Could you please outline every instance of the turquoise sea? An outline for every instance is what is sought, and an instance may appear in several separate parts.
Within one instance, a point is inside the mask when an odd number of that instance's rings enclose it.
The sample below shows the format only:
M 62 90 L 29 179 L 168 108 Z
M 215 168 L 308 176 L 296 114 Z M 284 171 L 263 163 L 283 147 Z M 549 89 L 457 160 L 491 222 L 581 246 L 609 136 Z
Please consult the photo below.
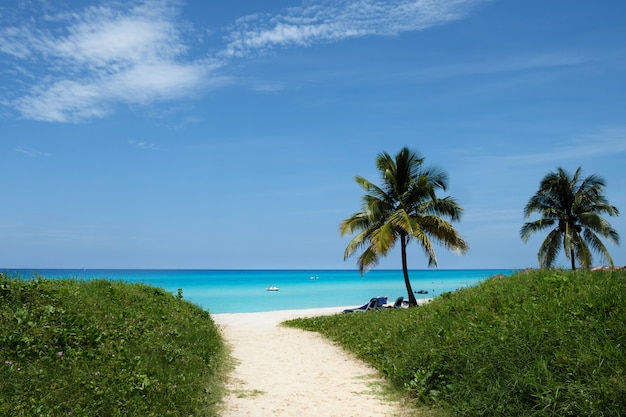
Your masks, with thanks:
M 401 270 L 373 270 L 362 276 L 355 270 L 129 270 L 21 269 L 6 269 L 1 271 L 12 277 L 30 279 L 39 276 L 52 279 L 64 278 L 89 279 L 102 278 L 133 283 L 142 283 L 159 287 L 175 295 L 181 288 L 184 299 L 198 305 L 212 313 L 256 312 L 341 306 L 361 306 L 373 297 L 388 296 L 391 303 L 398 296 L 407 297 Z M 428 294 L 415 294 L 417 299 L 435 297 L 443 293 L 475 285 L 491 276 L 499 274 L 511 275 L 515 270 L 432 270 L 410 270 L 411 283 L 414 291 L 425 290 Z M 279 287 L 279 291 L 266 291 L 269 286 Z

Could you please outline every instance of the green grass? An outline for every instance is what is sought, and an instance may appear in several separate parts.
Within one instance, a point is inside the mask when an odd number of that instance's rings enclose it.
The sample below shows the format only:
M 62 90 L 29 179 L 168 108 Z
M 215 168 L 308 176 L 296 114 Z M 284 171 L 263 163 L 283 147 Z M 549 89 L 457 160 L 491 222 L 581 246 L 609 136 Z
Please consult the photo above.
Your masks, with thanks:
M 219 404 L 223 391 L 222 366 L 228 362 L 221 336 L 208 312 L 160 289 L 140 284 L 127 284 L 105 280 L 88 281 L 39 279 L 28 281 L 10 278 L 0 273 L 0 416 L 215 416 L 219 414 Z
M 440 415 L 471 416 L 626 416 L 626 271 L 581 272 L 543 270 L 522 272 L 510 277 L 496 276 L 475 287 L 444 295 L 427 305 L 418 308 L 370 312 L 293 320 L 288 325 L 322 333 L 375 366 L 398 388 L 405 391 L 420 404 L 435 408 Z

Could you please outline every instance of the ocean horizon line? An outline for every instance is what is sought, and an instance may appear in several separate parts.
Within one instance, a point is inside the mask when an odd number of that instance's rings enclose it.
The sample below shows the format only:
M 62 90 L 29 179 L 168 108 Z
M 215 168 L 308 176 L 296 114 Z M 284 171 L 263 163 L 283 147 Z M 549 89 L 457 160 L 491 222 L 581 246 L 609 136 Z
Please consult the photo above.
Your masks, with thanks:
M 55 267 L 51 268 L 41 267 L 0 267 L 0 272 L 9 271 L 36 271 L 40 270 L 49 271 L 348 271 L 359 272 L 358 269 L 352 268 L 102 268 L 98 267 L 94 268 L 81 267 L 77 268 L 71 268 Z M 526 268 L 490 267 L 488 268 L 409 268 L 408 271 L 494 271 L 499 270 L 518 271 Z M 402 268 L 377 268 L 364 272 L 364 274 L 376 271 L 402 271 Z

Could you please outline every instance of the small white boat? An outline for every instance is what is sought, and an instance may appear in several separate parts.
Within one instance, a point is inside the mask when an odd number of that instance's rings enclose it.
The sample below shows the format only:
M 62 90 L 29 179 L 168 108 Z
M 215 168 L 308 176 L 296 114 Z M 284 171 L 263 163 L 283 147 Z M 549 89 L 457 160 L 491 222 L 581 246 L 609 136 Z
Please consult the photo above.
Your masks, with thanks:
M 279 291 L 279 288 L 272 285 L 265 289 L 268 291 Z

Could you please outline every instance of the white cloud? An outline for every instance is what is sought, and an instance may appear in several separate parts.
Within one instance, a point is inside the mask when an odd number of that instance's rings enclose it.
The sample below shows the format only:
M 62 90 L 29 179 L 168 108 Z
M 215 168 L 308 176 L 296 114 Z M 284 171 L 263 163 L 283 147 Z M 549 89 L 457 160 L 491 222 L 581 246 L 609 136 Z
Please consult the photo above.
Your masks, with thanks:
M 463 18 L 473 5 L 483 2 L 479 0 L 401 0 L 382 2 L 375 0 L 330 0 L 332 1 L 304 2 L 302 6 L 289 8 L 283 14 L 273 15 L 259 15 L 247 16 L 236 21 L 229 31 L 227 38 L 228 43 L 223 53 L 226 57 L 243 57 L 255 52 L 263 51 L 269 48 L 293 45 L 308 45 L 321 42 L 335 42 L 350 38 L 373 35 L 384 36 L 393 36 L 402 32 L 420 30 Z
M 27 147 L 19 147 L 14 150 L 17 152 L 33 158 L 40 157 L 44 157 L 49 156 L 49 153 L 35 149 Z
M 1 30 L 0 33 L 0 52 L 20 58 L 25 58 L 30 55 L 30 48 L 23 40 L 29 38 L 33 39 L 34 36 L 27 27 L 9 27 Z
M 27 119 L 58 122 L 74 122 L 107 116 L 117 103 L 136 104 L 148 104 L 155 101 L 176 99 L 196 91 L 207 81 L 207 72 L 213 68 L 206 62 L 184 61 L 184 55 L 188 48 L 175 19 L 176 11 L 164 2 L 150 0 L 143 3 L 111 3 L 98 7 L 90 7 L 78 12 L 47 16 L 42 19 L 48 23 L 46 30 L 37 28 L 31 23 L 18 27 L 9 27 L 0 32 L 0 51 L 29 62 L 34 68 L 44 66 L 48 69 L 41 77 L 30 73 L 27 90 L 12 100 L 12 105 Z
M 29 94 L 16 100 L 15 107 L 21 112 L 22 116 L 28 119 L 57 122 L 75 122 L 86 119 L 105 116 L 108 112 L 109 103 L 105 100 L 101 89 L 102 85 L 94 83 L 86 83 L 84 79 L 80 81 L 60 80 L 49 86 L 34 87 Z
M 110 1 L 70 12 L 45 12 L 20 18 L 14 14 L 4 22 L 0 12 L 0 53 L 13 59 L 11 67 L 4 70 L 4 74 L 14 78 L 10 92 L 0 103 L 18 110 L 23 118 L 54 122 L 79 122 L 108 115 L 118 105 L 143 105 L 186 97 L 208 87 L 230 82 L 228 76 L 215 74 L 215 70 L 225 67 L 233 57 L 243 58 L 278 47 L 303 46 L 363 36 L 392 36 L 405 31 L 419 30 L 463 18 L 473 6 L 487 0 L 398 0 L 382 2 L 375 0 L 337 0 L 305 1 L 301 6 L 289 8 L 276 15 L 260 14 L 241 17 L 226 29 L 225 44 L 221 52 L 196 59 L 190 58 L 192 46 L 191 26 L 180 19 L 177 2 L 165 0 Z M 269 89 L 281 88 L 277 83 Z
M 145 16 L 137 15 L 137 10 L 132 11 L 130 15 L 121 15 L 105 9 L 98 13 L 90 12 L 88 16 L 69 28 L 70 34 L 59 41 L 50 45 L 49 52 L 91 66 L 107 66 L 115 63 L 120 65 L 137 63 L 143 61 L 153 62 L 173 59 L 186 50 L 173 22 L 164 21 L 162 16 Z
M 155 144 L 150 142 L 135 140 L 130 140 L 128 141 L 129 145 L 130 145 L 139 149 L 150 150 L 159 150 L 160 148 Z

